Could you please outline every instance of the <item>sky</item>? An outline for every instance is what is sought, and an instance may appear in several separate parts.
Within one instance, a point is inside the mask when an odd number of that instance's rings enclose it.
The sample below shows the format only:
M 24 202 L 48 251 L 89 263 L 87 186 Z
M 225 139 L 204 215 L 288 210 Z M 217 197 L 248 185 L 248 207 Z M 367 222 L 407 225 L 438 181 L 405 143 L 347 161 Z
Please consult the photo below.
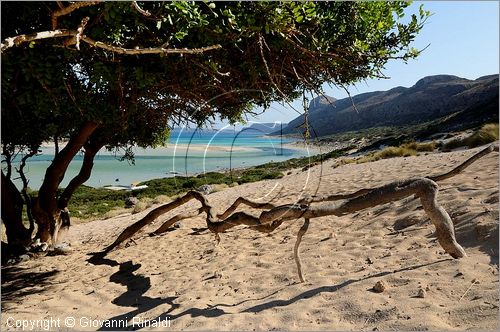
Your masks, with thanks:
M 362 82 L 347 88 L 352 96 L 362 93 L 374 91 L 388 90 L 397 86 L 410 87 L 423 77 L 431 75 L 448 74 L 470 79 L 475 79 L 482 76 L 499 73 L 499 1 L 416 1 L 407 9 L 405 18 L 414 13 L 418 14 L 418 7 L 423 3 L 424 9 L 433 13 L 415 39 L 413 46 L 418 49 L 422 49 L 429 45 L 425 51 L 415 60 L 409 60 L 406 64 L 401 60 L 393 60 L 387 63 L 384 73 L 391 79 L 374 79 Z M 259 122 L 271 122 L 280 121 L 286 123 L 299 115 L 293 108 L 275 103 L 268 110 L 257 118 L 249 117 L 249 120 Z M 333 89 L 325 85 L 324 89 L 327 95 L 340 99 L 347 97 L 346 91 Z M 292 103 L 296 110 L 302 111 L 301 100 Z

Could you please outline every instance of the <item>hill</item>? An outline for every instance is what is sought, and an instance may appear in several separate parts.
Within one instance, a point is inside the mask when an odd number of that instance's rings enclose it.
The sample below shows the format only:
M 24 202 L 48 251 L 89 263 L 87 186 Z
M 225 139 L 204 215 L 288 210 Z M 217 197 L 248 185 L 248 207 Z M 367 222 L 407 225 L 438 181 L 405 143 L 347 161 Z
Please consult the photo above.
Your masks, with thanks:
M 488 121 L 498 121 L 499 94 L 498 75 L 483 76 L 475 80 L 470 80 L 450 75 L 437 75 L 423 78 L 410 88 L 397 87 L 387 91 L 379 91 L 360 94 L 353 97 L 351 102 L 350 98 L 337 99 L 327 96 L 314 98 L 309 105 L 309 122 L 312 137 L 319 137 L 346 132 L 378 127 L 395 127 L 413 125 L 439 120 L 438 123 L 446 124 L 446 128 L 461 130 L 476 126 Z M 299 128 L 304 121 L 304 116 L 299 116 L 290 122 L 287 127 L 283 128 L 283 134 L 300 134 L 303 129 Z M 352 106 L 353 101 L 358 112 Z

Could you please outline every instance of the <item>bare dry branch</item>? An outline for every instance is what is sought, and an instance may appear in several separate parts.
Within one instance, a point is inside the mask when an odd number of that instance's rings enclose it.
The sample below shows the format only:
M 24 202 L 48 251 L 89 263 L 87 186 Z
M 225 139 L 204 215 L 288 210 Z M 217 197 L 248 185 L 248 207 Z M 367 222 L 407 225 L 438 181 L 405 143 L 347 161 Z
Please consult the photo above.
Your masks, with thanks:
M 6 38 L 1 44 L 0 51 L 2 52 L 11 47 L 20 45 L 27 42 L 38 40 L 54 38 L 67 37 L 73 37 L 77 35 L 77 31 L 73 30 L 63 29 L 57 29 L 59 30 L 46 31 L 29 34 L 25 34 L 13 37 Z
M 90 18 L 89 17 L 85 17 L 81 22 L 79 28 L 78 26 L 76 37 L 75 35 L 76 45 L 76 49 L 79 50 L 80 50 L 80 40 L 82 36 L 84 30 Z
M 236 210 L 239 205 L 242 204 L 258 209 L 268 209 L 276 207 L 272 204 L 268 203 L 261 203 L 252 201 L 247 199 L 243 197 L 239 197 L 226 211 L 221 214 L 216 215 L 220 219 L 225 219 Z
M 474 155 L 450 171 L 446 173 L 439 175 L 426 177 L 436 182 L 445 180 L 456 175 L 472 164 L 474 162 L 484 156 L 494 151 L 498 151 L 498 145 L 492 144 L 487 147 Z
M 115 53 L 122 54 L 130 55 L 145 54 L 200 54 L 205 52 L 222 48 L 222 46 L 218 44 L 200 48 L 187 49 L 185 48 L 182 49 L 172 48 L 155 47 L 151 48 L 143 48 L 129 49 L 111 45 L 98 41 L 96 41 L 86 36 L 82 36 L 81 40 L 95 47 L 101 48 Z
M 348 96 L 350 100 L 354 110 L 359 114 L 359 112 L 350 93 L 346 87 L 344 85 L 340 84 L 339 86 L 345 91 Z
M 173 225 L 177 222 L 183 220 L 190 218 L 193 218 L 203 212 L 199 210 L 198 210 L 187 213 L 176 215 L 165 222 L 156 230 L 154 232 L 150 233 L 150 236 L 158 235 L 163 233 L 165 232 Z
M 465 251 L 456 241 L 453 224 L 449 215 L 437 201 L 438 186 L 434 179 L 441 180 L 456 175 L 478 159 L 493 151 L 498 151 L 498 146 L 492 145 L 482 150 L 449 172 L 439 176 L 431 177 L 419 177 L 390 183 L 376 188 L 359 190 L 351 194 L 334 195 L 308 198 L 301 202 L 306 204 L 286 204 L 275 207 L 268 203 L 256 203 L 242 197 L 238 198 L 224 213 L 217 215 L 205 196 L 199 192 L 191 191 L 185 195 L 169 203 L 152 210 L 142 219 L 128 227 L 119 235 L 115 242 L 102 251 L 104 255 L 115 248 L 161 215 L 194 199 L 201 203 L 201 207 L 196 211 L 184 214 L 176 215 L 163 224 L 153 235 L 163 232 L 179 220 L 190 218 L 204 212 L 206 213 L 207 228 L 219 238 L 218 234 L 238 225 L 245 225 L 258 232 L 269 233 L 273 231 L 286 221 L 304 218 L 305 222 L 298 233 L 294 249 L 294 255 L 300 280 L 304 281 L 298 249 L 302 239 L 309 226 L 309 219 L 327 216 L 342 216 L 379 205 L 402 199 L 413 195 L 419 198 L 425 212 L 430 218 L 435 227 L 438 241 L 442 248 L 454 258 L 460 258 L 466 256 Z M 253 208 L 264 209 L 271 208 L 263 212 L 258 217 L 242 212 L 233 213 L 240 204 L 244 204 Z M 324 203 L 313 207 L 308 204 L 315 202 L 337 201 L 341 199 L 346 200 L 340 204 Z
M 302 240 L 303 234 L 304 236 L 307 231 L 309 226 L 309 219 L 305 217 L 304 223 L 299 230 L 297 236 L 296 242 L 294 246 L 294 257 L 297 267 L 298 275 L 301 283 L 302 281 L 302 284 L 305 280 L 303 277 L 300 258 L 299 251 L 299 247 Z

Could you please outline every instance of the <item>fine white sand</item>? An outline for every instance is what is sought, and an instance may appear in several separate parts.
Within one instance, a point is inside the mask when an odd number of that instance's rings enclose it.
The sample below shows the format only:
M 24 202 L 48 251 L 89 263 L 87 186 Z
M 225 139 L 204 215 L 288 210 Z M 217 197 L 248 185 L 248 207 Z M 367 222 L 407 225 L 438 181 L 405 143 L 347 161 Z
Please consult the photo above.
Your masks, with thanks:
M 259 151 L 259 149 L 250 147 L 240 146 L 224 146 L 204 144 L 190 144 L 170 143 L 162 147 L 159 147 L 152 149 L 134 148 L 135 153 L 141 155 L 170 155 L 176 153 L 187 152 L 185 151 L 194 152 L 240 152 L 244 152 Z M 54 147 L 54 142 L 45 142 L 41 148 L 44 153 L 53 153 Z M 67 143 L 67 142 L 63 142 L 58 146 L 61 150 Z M 101 153 L 114 154 L 111 152 L 109 152 L 102 148 Z
M 89 320 L 129 321 L 129 330 L 134 320 L 169 319 L 170 327 L 162 330 L 269 330 L 276 329 L 299 330 L 497 330 L 499 326 L 498 227 L 498 153 L 491 153 L 451 179 L 440 182 L 439 201 L 450 214 L 455 224 L 457 238 L 469 256 L 455 261 L 436 243 L 433 227 L 417 199 L 411 197 L 342 217 L 314 218 L 300 248 L 306 283 L 299 283 L 293 256 L 293 244 L 302 220 L 288 222 L 269 235 L 258 233 L 244 227 L 237 227 L 222 235 L 220 244 L 216 245 L 214 235 L 197 229 L 205 227 L 203 216 L 182 221 L 181 226 L 160 236 L 150 238 L 147 234 L 176 213 L 193 210 L 199 205 L 191 202 L 165 215 L 134 237 L 134 241 L 113 251 L 104 259 L 90 259 L 89 253 L 101 250 L 113 241 L 124 228 L 142 217 L 149 211 L 72 226 L 68 238 L 74 251 L 68 256 L 44 257 L 27 261 L 2 270 L 8 281 L 2 285 L 2 329 L 11 329 L 7 325 L 17 319 L 61 319 L 61 329 L 65 329 L 64 320 L 68 316 L 76 318 L 75 330 L 97 330 L 96 326 L 81 326 Z M 282 179 L 242 185 L 209 195 L 209 201 L 221 212 L 239 196 L 279 203 L 294 203 L 303 192 L 324 194 L 352 192 L 362 188 L 379 186 L 394 180 L 445 172 L 479 150 L 472 150 L 389 159 L 358 165 L 352 164 L 332 169 L 333 159 L 306 171 L 294 170 Z M 373 293 L 372 288 L 377 281 L 384 281 L 388 287 L 383 293 Z M 425 298 L 416 297 L 420 289 L 425 289 Z

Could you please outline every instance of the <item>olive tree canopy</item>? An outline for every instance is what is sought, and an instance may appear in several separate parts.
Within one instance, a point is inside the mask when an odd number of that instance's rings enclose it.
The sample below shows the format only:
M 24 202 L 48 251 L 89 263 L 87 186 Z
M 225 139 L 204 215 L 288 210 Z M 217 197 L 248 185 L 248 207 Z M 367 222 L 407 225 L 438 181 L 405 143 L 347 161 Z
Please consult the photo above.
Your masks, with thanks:
M 74 190 L 89 178 L 95 154 L 103 147 L 155 146 L 164 142 L 171 125 L 185 120 L 201 124 L 216 117 L 237 121 L 256 106 L 268 107 L 272 101 L 291 101 L 305 91 L 320 91 L 325 82 L 341 86 L 374 77 L 383 77 L 383 66 L 391 59 L 407 60 L 420 54 L 410 46 L 429 13 L 420 8 L 420 15 L 404 16 L 408 2 L 155 2 L 106 2 L 100 1 L 58 2 L 2 2 L 2 153 L 4 165 L 2 172 L 2 219 L 6 226 L 9 243 L 30 241 L 34 226 L 27 230 L 22 224 L 21 213 L 23 205 L 27 206 L 29 219 L 38 226 L 38 236 L 42 241 L 55 242 L 69 201 Z M 24 177 L 23 168 L 27 159 L 36 154 L 43 142 L 54 141 L 56 146 L 62 138 L 68 142 L 61 150 L 57 149 L 36 198 L 27 194 L 28 179 Z M 82 148 L 85 152 L 81 171 L 64 190 L 57 191 L 70 162 Z M 19 153 L 22 157 L 18 168 L 24 183 L 24 190 L 18 191 L 12 183 L 14 156 Z

